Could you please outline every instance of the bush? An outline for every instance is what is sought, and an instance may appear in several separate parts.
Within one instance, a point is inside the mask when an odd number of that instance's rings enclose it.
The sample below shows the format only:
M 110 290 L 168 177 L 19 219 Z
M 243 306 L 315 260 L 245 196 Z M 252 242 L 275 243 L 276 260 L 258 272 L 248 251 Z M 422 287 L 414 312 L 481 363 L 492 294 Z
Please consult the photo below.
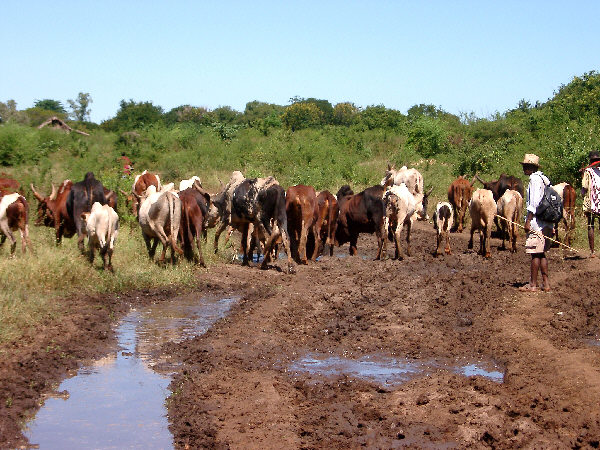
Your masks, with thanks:
M 297 102 L 287 107 L 281 119 L 285 126 L 293 131 L 313 127 L 320 125 L 323 114 L 321 110 L 313 103 Z
M 408 129 L 407 144 L 422 156 L 428 158 L 447 151 L 448 145 L 448 135 L 439 120 L 423 116 L 414 121 L 413 125 Z

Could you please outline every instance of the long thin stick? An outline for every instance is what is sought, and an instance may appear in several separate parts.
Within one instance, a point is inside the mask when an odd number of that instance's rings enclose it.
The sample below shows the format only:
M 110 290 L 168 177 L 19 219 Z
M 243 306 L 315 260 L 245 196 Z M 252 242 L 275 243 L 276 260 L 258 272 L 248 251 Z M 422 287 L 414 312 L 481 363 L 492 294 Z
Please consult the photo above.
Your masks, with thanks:
M 537 231 L 530 231 L 537 234 L 541 234 L 544 239 L 548 239 L 549 240 L 565 247 L 574 252 L 579 253 L 579 251 L 569 246 L 551 238 L 543 235 L 541 232 Z M 517 226 L 523 229 L 525 229 L 525 227 L 517 223 L 503 217 L 497 214 L 494 215 L 499 218 Z

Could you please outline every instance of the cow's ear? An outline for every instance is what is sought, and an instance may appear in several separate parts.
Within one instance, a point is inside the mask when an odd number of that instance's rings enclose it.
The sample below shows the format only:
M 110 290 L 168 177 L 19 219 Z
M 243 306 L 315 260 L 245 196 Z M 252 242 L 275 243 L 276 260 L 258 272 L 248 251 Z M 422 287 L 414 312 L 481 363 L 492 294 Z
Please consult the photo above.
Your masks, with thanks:
M 204 192 L 203 195 L 206 200 L 208 205 L 212 204 L 211 203 L 211 198 L 209 193 L 208 192 Z
M 86 212 L 82 212 L 80 217 L 85 221 L 87 221 L 87 219 L 90 213 Z

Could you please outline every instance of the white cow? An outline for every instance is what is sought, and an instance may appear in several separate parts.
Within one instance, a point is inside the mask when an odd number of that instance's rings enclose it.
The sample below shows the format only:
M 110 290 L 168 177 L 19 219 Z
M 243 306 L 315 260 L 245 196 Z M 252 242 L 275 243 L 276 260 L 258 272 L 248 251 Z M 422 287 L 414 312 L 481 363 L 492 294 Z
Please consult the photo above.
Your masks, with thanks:
M 407 244 L 406 253 L 410 257 L 410 234 L 412 225 L 418 214 L 422 216 L 423 212 L 424 206 L 422 201 L 417 202 L 417 198 L 410 192 L 406 184 L 402 183 L 399 185 L 388 185 L 383 195 L 384 208 L 383 235 L 386 236 L 389 231 L 393 232 L 396 252 L 395 251 L 395 259 L 403 259 L 403 253 L 400 246 L 400 237 L 403 228 L 406 224 L 407 232 L 406 240 Z M 384 238 L 383 247 L 384 256 L 385 254 L 388 240 Z
M 470 239 L 468 245 L 468 249 L 473 249 L 473 235 L 475 231 L 479 231 L 480 235 L 480 248 L 479 253 L 487 258 L 491 257 L 490 248 L 490 239 L 493 220 L 497 210 L 497 206 L 494 200 L 492 191 L 485 189 L 477 189 L 473 194 L 471 201 L 469 203 L 469 210 L 471 218 L 471 224 Z
M 196 180 L 201 187 L 201 179 L 197 176 L 195 176 L 195 175 L 190 178 L 186 180 L 182 180 L 179 185 L 179 191 L 182 191 L 189 188 L 193 187 Z
M 523 208 L 523 199 L 520 193 L 515 190 L 507 189 L 501 198 L 497 201 L 497 213 L 500 217 L 500 230 L 502 234 L 502 244 L 501 249 L 506 249 L 505 242 L 507 231 L 511 247 L 511 252 L 517 252 L 517 235 L 518 237 L 517 227 L 521 217 Z
M 391 165 L 388 165 L 388 169 L 380 183 L 384 188 L 388 186 L 405 184 L 410 193 L 416 198 L 417 203 L 423 200 L 423 198 L 430 194 L 432 189 L 426 194 L 424 190 L 423 178 L 420 172 L 416 169 L 404 166 L 397 170 Z M 425 203 L 424 213 L 420 217 L 421 220 L 429 220 L 429 217 L 427 213 L 427 204 Z
M 445 252 L 447 254 L 451 254 L 449 235 L 449 231 L 453 224 L 453 209 L 451 204 L 447 202 L 439 202 L 436 206 L 436 210 L 433 217 L 434 227 L 437 232 L 437 244 L 434 256 L 437 256 L 441 254 L 441 245 L 444 239 L 446 241 Z
M 112 261 L 112 256 L 119 228 L 119 219 L 117 214 L 112 207 L 95 202 L 92 207 L 90 212 L 86 212 L 81 214 L 88 237 L 88 247 L 90 264 L 94 262 L 95 250 L 98 249 L 103 260 L 103 267 L 113 272 Z
M 167 247 L 171 247 L 171 260 L 175 263 L 175 252 L 183 254 L 182 249 L 178 246 L 176 241 L 179 231 L 181 219 L 181 201 L 176 192 L 172 191 L 172 182 L 170 190 L 168 186 L 163 186 L 163 191 L 157 192 L 155 186 L 149 186 L 140 198 L 140 205 L 138 219 L 150 258 L 153 259 L 159 239 L 162 244 L 163 248 L 159 262 L 164 262 Z

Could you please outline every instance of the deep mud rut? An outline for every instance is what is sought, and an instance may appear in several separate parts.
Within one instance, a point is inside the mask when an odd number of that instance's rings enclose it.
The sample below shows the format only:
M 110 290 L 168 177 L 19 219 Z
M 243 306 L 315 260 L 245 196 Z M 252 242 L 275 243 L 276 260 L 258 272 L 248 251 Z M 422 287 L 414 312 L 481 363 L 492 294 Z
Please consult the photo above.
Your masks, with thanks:
M 550 271 L 553 293 L 521 293 L 516 288 L 528 279 L 529 258 L 520 246 L 518 254 L 497 251 L 500 241 L 493 238 L 492 259 L 486 260 L 466 249 L 468 233 L 451 235 L 452 255 L 433 258 L 435 237 L 430 225 L 419 223 L 411 236 L 413 255 L 402 261 L 372 261 L 376 242 L 371 236 L 359 240 L 359 257 L 324 257 L 320 262 L 299 267 L 295 275 L 233 264 L 216 267 L 198 275 L 198 292 L 237 294 L 242 298 L 227 317 L 217 322 L 206 334 L 161 349 L 182 363 L 171 385 L 172 395 L 167 401 L 171 429 L 176 447 L 287 448 L 351 448 L 360 447 L 462 448 L 469 447 L 598 448 L 600 436 L 600 348 L 589 341 L 600 337 L 600 302 L 597 285 L 600 261 L 588 259 L 562 259 L 559 250 L 551 250 Z M 44 324 L 40 332 L 1 350 L 4 363 L 0 371 L 0 447 L 24 443 L 17 430 L 24 413 L 31 410 L 68 369 L 74 369 L 82 359 L 99 353 L 111 343 L 111 318 L 121 316 L 132 304 L 156 301 L 176 295 L 173 290 L 64 301 L 71 314 L 59 324 Z M 442 365 L 426 373 L 417 374 L 405 383 L 390 386 L 344 375 L 323 376 L 290 369 L 297 360 L 313 353 L 356 359 L 371 355 L 415 361 L 492 361 L 505 372 L 503 384 L 484 377 L 465 377 Z M 336 250 L 336 254 L 347 252 L 347 246 Z

